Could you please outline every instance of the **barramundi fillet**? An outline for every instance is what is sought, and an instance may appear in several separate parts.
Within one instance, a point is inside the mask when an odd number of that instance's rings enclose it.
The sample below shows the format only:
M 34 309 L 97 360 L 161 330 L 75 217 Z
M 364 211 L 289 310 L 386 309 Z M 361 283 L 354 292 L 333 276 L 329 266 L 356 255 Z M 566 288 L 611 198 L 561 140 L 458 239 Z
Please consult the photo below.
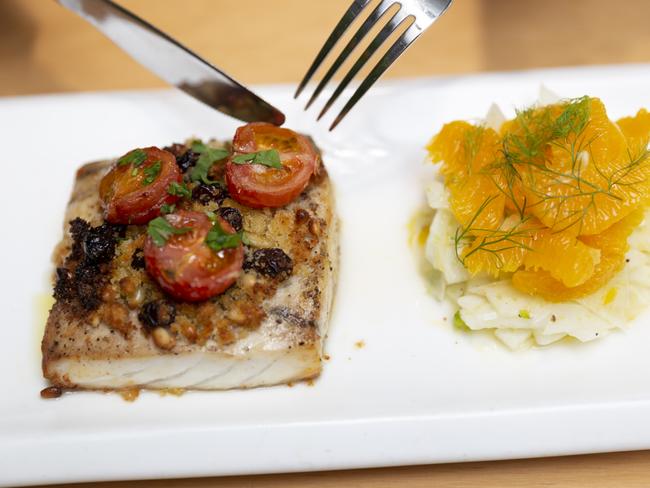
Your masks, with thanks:
M 87 164 L 79 170 L 65 217 L 64 237 L 54 253 L 56 301 L 50 313 L 42 343 L 44 376 L 56 387 L 90 389 L 218 389 L 245 388 L 286 383 L 315 377 L 321 372 L 323 349 L 335 287 L 338 257 L 338 227 L 331 184 L 322 162 L 303 194 L 284 208 L 256 210 L 242 206 L 230 198 L 223 187 L 195 188 L 187 205 L 191 210 L 215 212 L 241 224 L 246 241 L 244 269 L 235 284 L 224 293 L 204 302 L 194 303 L 179 302 L 165 295 L 144 269 L 142 250 L 146 235 L 146 225 L 118 226 L 104 223 L 98 192 L 99 181 L 114 162 L 105 161 Z M 110 261 L 97 263 L 91 258 L 97 247 L 103 252 L 113 245 L 114 251 Z

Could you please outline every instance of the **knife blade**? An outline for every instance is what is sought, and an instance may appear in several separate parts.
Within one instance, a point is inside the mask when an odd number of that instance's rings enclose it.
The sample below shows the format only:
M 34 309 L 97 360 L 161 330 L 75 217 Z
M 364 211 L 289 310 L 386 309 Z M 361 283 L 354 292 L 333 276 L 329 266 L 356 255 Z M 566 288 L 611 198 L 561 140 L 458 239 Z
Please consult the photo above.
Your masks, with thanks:
M 57 0 L 61 5 L 76 13 L 89 22 L 134 59 L 164 80 L 211 107 L 221 112 L 246 122 L 262 121 L 281 126 L 285 119 L 284 114 L 233 79 L 152 25 L 111 0 Z

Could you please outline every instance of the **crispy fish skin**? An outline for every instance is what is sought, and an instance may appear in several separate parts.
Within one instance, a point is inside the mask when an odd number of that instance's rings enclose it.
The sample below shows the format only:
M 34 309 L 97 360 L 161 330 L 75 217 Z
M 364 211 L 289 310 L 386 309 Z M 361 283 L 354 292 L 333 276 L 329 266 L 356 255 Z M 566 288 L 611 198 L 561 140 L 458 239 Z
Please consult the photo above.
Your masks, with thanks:
M 165 298 L 143 270 L 135 270 L 129 265 L 133 251 L 143 243 L 146 226 L 129 226 L 127 237 L 119 244 L 108 273 L 108 283 L 102 291 L 102 303 L 97 311 L 86 312 L 70 301 L 58 299 L 50 313 L 42 343 L 43 375 L 56 387 L 90 389 L 123 389 L 130 388 L 161 389 L 174 388 L 211 390 L 216 389 L 246 388 L 291 382 L 316 377 L 322 369 L 322 354 L 335 288 L 338 260 L 338 227 L 331 184 L 323 166 L 299 198 L 284 208 L 256 210 L 246 208 L 229 199 L 220 205 L 239 209 L 243 217 L 244 229 L 251 243 L 249 249 L 282 248 L 293 260 L 293 272 L 282 280 L 269 278 L 249 269 L 244 271 L 235 285 L 225 293 L 203 304 L 177 304 L 176 321 L 161 333 L 170 340 L 162 348 L 150 330 L 141 323 L 138 313 L 144 300 Z M 69 222 L 79 216 L 93 226 L 101 225 L 103 221 L 97 187 L 102 176 L 109 170 L 112 161 L 85 164 L 78 172 L 65 220 L 64 238 L 54 251 L 53 260 L 57 267 L 65 266 L 73 245 Z M 217 210 L 217 204 L 203 205 L 192 201 L 192 210 Z M 127 298 L 124 292 L 135 285 L 136 290 Z M 120 314 L 117 322 L 110 311 L 116 308 Z M 256 316 L 257 320 L 250 319 L 249 312 Z

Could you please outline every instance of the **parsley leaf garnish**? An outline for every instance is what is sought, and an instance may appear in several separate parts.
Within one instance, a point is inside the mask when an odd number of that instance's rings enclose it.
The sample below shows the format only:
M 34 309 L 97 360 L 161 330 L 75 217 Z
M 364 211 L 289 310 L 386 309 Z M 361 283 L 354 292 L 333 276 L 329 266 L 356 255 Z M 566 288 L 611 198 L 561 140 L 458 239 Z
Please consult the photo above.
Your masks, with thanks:
M 188 227 L 177 228 L 173 226 L 163 217 L 157 217 L 149 222 L 147 230 L 148 233 L 155 245 L 159 247 L 163 246 L 172 235 L 177 235 L 184 234 L 192 230 Z
M 259 164 L 278 169 L 282 169 L 282 165 L 278 151 L 275 149 L 270 149 L 268 150 L 264 150 L 252 153 L 236 155 L 232 158 L 232 162 L 236 164 Z
M 191 142 L 190 149 L 194 152 L 198 153 L 202 153 L 206 151 L 209 147 L 201 141 L 199 140 L 195 140 Z
M 148 167 L 143 170 L 145 177 L 143 181 L 143 185 L 146 186 L 152 184 L 161 172 L 162 164 L 161 160 L 157 160 L 154 164 Z
M 167 193 L 174 196 L 178 196 L 182 198 L 191 198 L 192 194 L 188 187 L 184 184 L 180 184 L 176 182 L 171 182 L 167 189 Z
M 216 252 L 218 252 L 224 249 L 237 247 L 242 242 L 242 236 L 238 233 L 232 234 L 225 231 L 222 227 L 218 219 L 212 219 L 213 225 L 211 229 L 208 233 L 205 241 L 206 245 Z
M 118 166 L 122 166 L 130 164 L 133 164 L 134 167 L 138 167 L 147 159 L 147 155 L 145 151 L 141 149 L 136 149 L 123 156 L 118 160 Z
M 199 141 L 194 141 L 191 146 L 191 150 L 200 154 L 199 158 L 190 173 L 190 180 L 194 182 L 200 181 L 206 184 L 213 184 L 217 182 L 208 178 L 209 171 L 216 162 L 225 159 L 229 154 L 227 150 L 220 148 L 211 148 Z
M 168 204 L 164 203 L 160 208 L 161 214 L 165 215 L 174 212 L 176 208 L 176 205 L 174 204 Z

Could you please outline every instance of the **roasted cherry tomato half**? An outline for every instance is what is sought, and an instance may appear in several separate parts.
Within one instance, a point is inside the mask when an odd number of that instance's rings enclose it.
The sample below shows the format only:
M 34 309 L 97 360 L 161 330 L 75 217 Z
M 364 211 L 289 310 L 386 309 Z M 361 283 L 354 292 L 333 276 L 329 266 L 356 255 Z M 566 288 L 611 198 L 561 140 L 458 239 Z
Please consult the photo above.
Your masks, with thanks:
M 101 180 L 99 189 L 100 197 L 103 203 L 105 218 L 109 223 L 126 224 L 143 224 L 160 215 L 160 209 L 163 204 L 171 204 L 177 201 L 180 197 L 170 195 L 167 190 L 171 182 L 181 182 L 182 176 L 173 154 L 155 147 L 149 147 L 131 151 L 118 160 L 115 166 Z
M 149 273 L 165 291 L 177 299 L 185 301 L 202 301 L 223 292 L 235 282 L 240 274 L 243 265 L 244 251 L 241 242 L 235 247 L 215 251 L 206 245 L 206 238 L 213 226 L 212 222 L 204 213 L 188 211 L 181 211 L 167 215 L 163 218 L 177 230 L 177 234 L 171 234 L 163 245 L 157 245 L 149 234 L 145 243 L 144 252 L 146 269 Z M 234 230 L 226 220 L 217 217 L 221 229 L 228 234 L 235 234 Z
M 311 141 L 306 137 L 286 128 L 280 128 L 268 123 L 251 123 L 237 129 L 233 142 L 233 156 L 248 154 L 270 149 L 277 149 L 283 169 L 274 168 L 258 164 L 236 164 L 230 159 L 226 164 L 225 177 L 230 195 L 241 204 L 254 208 L 279 207 L 286 205 L 295 199 L 306 187 L 318 164 L 318 155 Z

